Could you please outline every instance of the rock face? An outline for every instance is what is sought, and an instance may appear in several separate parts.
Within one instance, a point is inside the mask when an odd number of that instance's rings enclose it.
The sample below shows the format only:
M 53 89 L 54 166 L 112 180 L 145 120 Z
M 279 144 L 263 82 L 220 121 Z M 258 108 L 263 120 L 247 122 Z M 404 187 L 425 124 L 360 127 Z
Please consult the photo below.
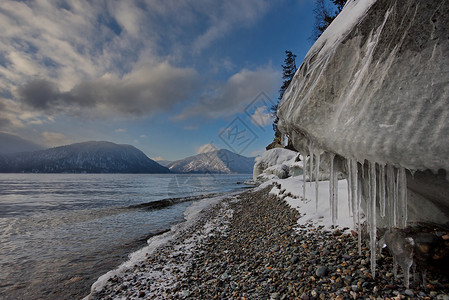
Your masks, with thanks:
M 21 172 L 30 173 L 169 173 L 169 170 L 150 159 L 142 152 L 138 149 L 130 145 L 120 145 L 108 142 L 85 142 L 65 146 L 57 147 L 45 150 L 5 155 L 0 155 L 0 172 L 9 173 L 17 173 Z
M 295 149 L 305 155 L 336 155 L 334 168 L 344 173 L 349 174 L 348 160 L 358 161 L 358 177 L 362 184 L 362 193 L 366 203 L 372 195 L 376 200 L 376 191 L 370 188 L 377 180 L 377 188 L 381 183 L 380 176 L 400 185 L 399 170 L 419 171 L 413 177 L 411 172 L 405 171 L 409 212 L 409 220 L 444 223 L 449 220 L 449 185 L 445 177 L 449 167 L 449 25 L 447 18 L 449 12 L 449 2 L 437 0 L 378 0 L 354 1 L 350 0 L 340 14 L 310 50 L 279 105 L 278 112 L 279 121 L 278 128 L 291 139 Z M 381 173 L 385 165 L 395 167 L 392 177 Z M 370 176 L 375 178 L 370 185 L 368 181 Z M 387 203 L 393 201 L 387 194 Z M 367 169 L 370 164 L 372 172 Z

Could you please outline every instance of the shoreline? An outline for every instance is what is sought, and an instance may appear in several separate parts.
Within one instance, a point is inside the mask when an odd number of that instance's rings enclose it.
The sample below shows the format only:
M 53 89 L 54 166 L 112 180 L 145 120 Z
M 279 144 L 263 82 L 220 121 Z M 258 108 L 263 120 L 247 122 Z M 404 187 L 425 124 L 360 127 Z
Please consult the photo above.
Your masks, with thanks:
M 152 252 L 147 254 L 140 262 L 105 280 L 103 286 L 84 299 L 307 299 L 356 299 L 365 297 L 439 299 L 448 299 L 449 283 L 435 274 L 427 274 L 427 284 L 425 288 L 413 282 L 408 290 L 403 286 L 402 275 L 394 276 L 392 257 L 384 250 L 378 260 L 377 276 L 374 280 L 369 272 L 369 250 L 365 246 L 360 257 L 357 248 L 357 238 L 343 233 L 344 227 L 331 232 L 318 230 L 312 225 L 298 225 L 299 212 L 284 201 L 269 193 L 272 186 L 261 189 L 253 189 L 219 200 L 209 208 L 201 212 L 198 218 Z

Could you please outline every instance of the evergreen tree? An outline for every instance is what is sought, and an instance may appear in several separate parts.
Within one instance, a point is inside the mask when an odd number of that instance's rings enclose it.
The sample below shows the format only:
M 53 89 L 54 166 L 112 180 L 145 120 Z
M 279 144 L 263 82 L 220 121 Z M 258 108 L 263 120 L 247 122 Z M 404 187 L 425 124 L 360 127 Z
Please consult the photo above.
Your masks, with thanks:
M 295 61 L 296 56 L 292 52 L 287 50 L 286 52 L 285 50 L 286 56 L 286 57 L 284 61 L 285 65 L 282 65 L 283 71 L 283 83 L 279 91 L 280 93 L 279 100 L 281 100 L 285 92 L 293 78 L 295 74 L 297 69 Z
M 336 9 L 333 14 L 328 5 L 327 6 L 325 0 L 316 0 L 316 3 L 314 11 L 315 19 L 315 24 L 314 29 L 312 35 L 310 39 L 313 41 L 317 40 L 321 35 L 337 16 L 342 10 L 347 1 L 348 0 L 329 0 Z
M 294 55 L 291 51 L 287 50 L 285 51 L 286 57 L 284 61 L 284 65 L 282 65 L 283 71 L 283 83 L 279 91 L 280 93 L 277 104 L 272 107 L 272 111 L 275 116 L 275 118 L 273 122 L 273 129 L 275 132 L 275 136 L 279 135 L 279 133 L 277 129 L 277 125 L 278 121 L 277 112 L 278 105 L 294 76 L 296 72 L 297 69 L 295 61 L 296 55 Z

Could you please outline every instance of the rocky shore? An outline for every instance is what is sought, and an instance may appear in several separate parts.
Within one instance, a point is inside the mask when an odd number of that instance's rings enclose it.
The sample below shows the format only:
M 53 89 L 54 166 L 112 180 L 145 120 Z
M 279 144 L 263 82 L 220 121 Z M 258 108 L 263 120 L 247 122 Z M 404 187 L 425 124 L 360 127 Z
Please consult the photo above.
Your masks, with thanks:
M 283 201 L 268 194 L 270 187 L 259 191 L 249 191 L 221 201 L 215 206 L 203 212 L 196 222 L 180 231 L 175 237 L 148 255 L 145 260 L 128 269 L 123 273 L 109 278 L 105 284 L 90 294 L 89 299 L 368 299 L 404 299 L 408 298 L 425 299 L 449 299 L 449 280 L 438 274 L 427 274 L 426 284 L 422 285 L 421 276 L 417 274 L 407 290 L 403 285 L 403 280 L 399 269 L 398 276 L 394 276 L 392 257 L 384 250 L 379 258 L 376 279 L 372 278 L 369 271 L 369 252 L 367 248 L 362 248 L 362 255 L 358 256 L 357 237 L 342 234 L 344 228 L 338 228 L 331 232 L 325 232 L 314 227 L 305 225 L 297 227 L 299 212 L 291 208 Z

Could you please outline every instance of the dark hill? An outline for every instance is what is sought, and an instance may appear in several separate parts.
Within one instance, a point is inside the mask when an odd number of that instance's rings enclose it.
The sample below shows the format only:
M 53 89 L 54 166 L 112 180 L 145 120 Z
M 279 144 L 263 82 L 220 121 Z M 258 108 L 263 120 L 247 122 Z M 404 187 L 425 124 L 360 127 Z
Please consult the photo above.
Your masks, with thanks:
M 43 150 L 30 152 L 0 155 L 0 172 L 7 173 L 110 173 L 169 173 L 168 168 L 164 167 L 147 157 L 143 152 L 131 145 L 120 145 L 109 142 L 99 142 L 91 141 L 87 142 L 79 143 Z

